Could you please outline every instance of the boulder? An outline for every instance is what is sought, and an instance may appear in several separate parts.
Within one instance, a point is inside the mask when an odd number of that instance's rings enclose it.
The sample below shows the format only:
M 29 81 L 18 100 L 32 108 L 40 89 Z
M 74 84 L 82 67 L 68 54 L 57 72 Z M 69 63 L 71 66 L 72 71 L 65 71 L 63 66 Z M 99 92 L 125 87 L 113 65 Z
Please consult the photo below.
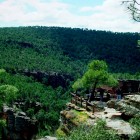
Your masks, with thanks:
M 140 117 L 140 95 L 128 95 L 123 98 L 125 99 L 120 100 L 122 101 L 116 102 L 115 108 L 121 112 L 127 117 L 129 118 L 136 117 Z
M 66 106 L 71 108 L 75 108 L 76 105 L 71 103 L 67 103 Z
M 76 114 L 72 111 L 67 111 L 67 113 L 65 115 L 66 119 L 72 119 L 76 117 Z
M 116 102 L 116 100 L 110 100 L 107 102 L 107 106 L 110 108 L 115 108 Z

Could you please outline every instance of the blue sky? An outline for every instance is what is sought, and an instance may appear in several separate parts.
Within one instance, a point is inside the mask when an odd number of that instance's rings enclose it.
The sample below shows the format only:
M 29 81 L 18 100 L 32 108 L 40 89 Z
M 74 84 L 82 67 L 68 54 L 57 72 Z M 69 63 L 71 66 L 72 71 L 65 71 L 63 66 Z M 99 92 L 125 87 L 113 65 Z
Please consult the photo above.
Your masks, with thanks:
M 124 5 L 120 5 L 122 0 L 0 0 L 0 27 L 26 26 L 57 26 L 66 27 L 81 28 L 85 28 L 99 30 L 104 30 L 118 32 L 140 32 L 140 23 L 134 22 L 131 17 L 130 13 L 129 13 Z

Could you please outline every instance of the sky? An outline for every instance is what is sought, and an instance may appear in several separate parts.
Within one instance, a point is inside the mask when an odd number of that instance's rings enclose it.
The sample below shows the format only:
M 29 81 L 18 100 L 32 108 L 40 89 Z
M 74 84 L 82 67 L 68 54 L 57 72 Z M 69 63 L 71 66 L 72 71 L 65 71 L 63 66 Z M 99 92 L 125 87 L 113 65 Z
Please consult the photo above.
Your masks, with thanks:
M 96 30 L 103 30 L 117 32 L 140 32 L 140 23 L 136 22 L 132 19 L 131 15 L 127 9 L 126 6 L 121 4 L 121 0 L 0 0 L 0 27 L 7 27 L 30 26 L 56 26 L 65 27 L 80 28 L 84 28 Z

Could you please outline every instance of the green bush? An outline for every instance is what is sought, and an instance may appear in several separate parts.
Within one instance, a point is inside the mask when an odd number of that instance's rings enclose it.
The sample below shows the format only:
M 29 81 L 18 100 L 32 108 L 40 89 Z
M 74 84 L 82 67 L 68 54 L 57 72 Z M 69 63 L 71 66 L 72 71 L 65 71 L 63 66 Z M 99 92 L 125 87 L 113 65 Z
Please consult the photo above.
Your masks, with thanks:
M 2 108 L 2 106 L 5 102 L 10 105 L 16 101 L 25 101 L 25 106 L 21 105 L 19 109 L 25 111 L 29 117 L 37 119 L 39 123 L 40 135 L 42 134 L 43 135 L 53 133 L 59 125 L 59 117 L 60 111 L 64 108 L 66 103 L 69 98 L 69 94 L 68 96 L 69 91 L 66 92 L 62 87 L 57 87 L 59 88 L 54 89 L 50 86 L 46 86 L 36 81 L 31 77 L 24 76 L 19 74 L 10 74 L 6 72 L 2 69 L 0 69 L 0 111 Z M 41 105 L 37 107 L 36 106 L 37 101 Z
M 133 126 L 136 131 L 131 137 L 130 135 L 130 140 L 140 140 L 140 118 L 136 117 L 138 118 L 132 118 L 130 121 L 130 122 L 132 126 L 132 128 Z
M 34 115 L 34 108 L 29 108 L 26 112 L 29 117 L 33 117 Z
M 82 125 L 75 129 L 71 132 L 70 136 L 69 136 L 63 139 L 68 140 L 120 140 L 120 137 L 112 130 L 108 130 L 105 125 L 106 123 L 104 121 L 100 120 L 98 120 L 96 125 L 94 126 L 88 126 Z
M 0 93 L 1 99 L 4 99 L 2 100 L 8 103 L 10 103 L 16 98 L 18 91 L 18 90 L 15 86 L 11 85 L 1 85 L 0 88 Z
M 60 138 L 62 137 L 66 137 L 66 135 L 64 131 L 63 132 L 60 126 L 56 131 L 56 136 Z

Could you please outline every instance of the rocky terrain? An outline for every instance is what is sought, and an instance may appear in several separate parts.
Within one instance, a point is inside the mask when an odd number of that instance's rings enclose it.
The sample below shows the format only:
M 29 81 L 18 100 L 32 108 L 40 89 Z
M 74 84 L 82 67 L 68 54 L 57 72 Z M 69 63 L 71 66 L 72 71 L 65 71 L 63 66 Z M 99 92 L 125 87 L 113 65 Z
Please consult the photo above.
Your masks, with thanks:
M 15 140 L 20 140 L 24 139 L 25 140 L 29 140 L 33 139 L 34 135 L 35 136 L 37 132 L 37 121 L 35 120 L 30 119 L 32 118 L 27 117 L 26 113 L 23 112 L 18 110 L 17 112 L 17 110 L 13 108 L 9 108 L 8 106 L 3 106 L 3 116 L 6 120 L 6 122 L 7 126 L 3 128 L 3 134 L 2 139 L 5 140 L 9 139 L 12 140 L 12 139 Z
M 124 99 L 118 102 L 114 101 L 116 100 L 111 100 L 107 103 L 108 107 L 113 108 L 114 108 L 122 113 L 123 118 L 127 120 L 128 119 L 135 117 L 140 117 L 140 95 L 128 95 L 124 97 Z
M 76 104 L 69 103 L 67 104 L 67 108 L 64 110 L 60 112 L 61 116 L 61 124 L 58 130 L 57 131 L 58 135 L 66 135 L 75 127 L 76 127 L 81 124 L 90 125 L 91 125 L 94 127 L 95 124 L 96 126 L 96 122 L 98 119 L 102 119 L 105 120 L 106 124 L 106 126 L 108 129 L 112 129 L 123 139 L 128 139 L 131 134 L 132 136 L 135 132 L 135 129 L 131 126 L 128 120 L 131 118 L 137 117 L 140 116 L 139 111 L 140 113 L 140 95 L 127 95 L 123 99 L 119 101 L 113 100 L 108 101 L 106 106 L 102 108 L 100 108 L 99 104 L 96 104 L 96 108 L 94 113 L 92 112 L 87 111 L 87 110 L 75 105 Z
M 66 105 L 66 109 L 60 112 L 60 126 L 57 130 L 56 133 L 57 137 L 65 137 L 68 133 L 69 135 L 70 131 L 82 124 L 89 126 L 95 126 L 98 119 L 103 119 L 106 123 L 106 128 L 109 129 L 113 130 L 124 140 L 130 139 L 129 138 L 129 136 L 133 135 L 136 131 L 130 124 L 128 120 L 132 118 L 139 117 L 140 117 L 140 95 L 126 95 L 123 100 L 118 101 L 114 99 L 111 100 L 107 102 L 107 104 L 103 103 L 101 107 L 101 102 L 96 103 L 94 104 L 95 108 L 93 113 L 93 111 L 86 110 L 86 108 L 81 107 L 77 104 L 76 106 L 74 103 L 67 103 Z M 4 106 L 3 109 L 3 115 L 6 119 L 7 127 L 3 129 L 3 139 L 5 140 L 9 138 L 19 140 L 24 138 L 25 140 L 28 139 L 34 139 L 34 137 L 37 132 L 37 121 L 33 120 L 26 116 L 27 115 L 23 112 L 15 110 L 17 109 L 9 108 L 8 106 Z M 39 140 L 57 140 L 57 138 L 56 137 L 46 136 L 46 137 L 38 139 Z

